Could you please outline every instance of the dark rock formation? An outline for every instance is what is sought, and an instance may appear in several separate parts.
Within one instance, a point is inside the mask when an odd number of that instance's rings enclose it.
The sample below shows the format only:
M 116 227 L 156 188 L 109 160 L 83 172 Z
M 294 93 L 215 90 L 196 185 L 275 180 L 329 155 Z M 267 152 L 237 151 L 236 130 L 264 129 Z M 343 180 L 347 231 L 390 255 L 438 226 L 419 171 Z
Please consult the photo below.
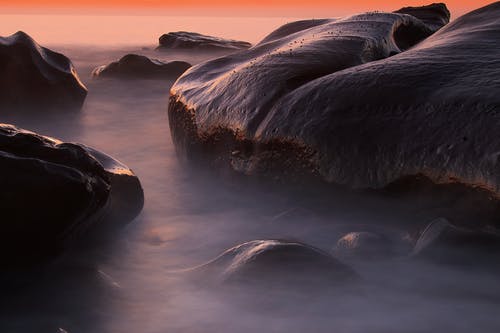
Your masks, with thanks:
M 401 10 L 416 16 L 397 13 L 368 13 L 337 20 L 326 20 L 289 35 L 278 31 L 250 50 L 210 61 L 196 66 L 180 77 L 171 90 L 169 118 L 173 140 L 181 158 L 188 160 L 204 158 L 212 168 L 229 170 L 246 175 L 263 175 L 286 180 L 311 178 L 353 189 L 382 189 L 405 178 L 406 190 L 411 190 L 417 178 L 431 184 L 462 184 L 468 189 L 480 191 L 481 202 L 488 202 L 499 194 L 500 186 L 499 160 L 500 142 L 497 138 L 497 130 L 500 123 L 500 45 L 498 41 L 500 30 L 500 3 L 495 3 L 465 15 L 435 32 L 450 16 L 443 5 Z M 490 218 L 498 220 L 497 214 L 491 214 Z
M 256 240 L 239 245 L 228 250 L 212 261 L 195 269 L 202 272 L 202 278 L 214 277 L 217 282 L 232 283 L 240 283 L 262 285 L 277 285 L 281 286 L 292 285 L 301 285 L 301 287 L 312 288 L 316 287 L 318 283 L 332 285 L 356 280 L 358 276 L 351 268 L 341 263 L 328 254 L 310 246 L 296 242 L 277 240 Z
M 426 24 L 436 30 L 442 27 L 448 23 L 450 19 L 450 13 L 445 4 L 441 3 L 435 3 L 427 6 L 415 7 L 405 7 L 395 11 L 395 13 L 408 14 L 418 18 Z
M 0 37 L 0 105 L 2 109 L 15 108 L 36 108 L 36 110 L 45 109 L 66 108 L 79 109 L 82 105 L 87 94 L 87 90 L 79 78 L 70 60 L 65 56 L 38 45 L 33 39 L 23 32 L 18 32 L 8 37 Z
M 79 239 L 81 235 L 94 231 L 107 231 L 118 224 L 122 224 L 134 218 L 142 209 L 143 201 L 143 192 L 137 177 L 128 168 L 104 154 L 79 144 L 67 143 L 19 129 L 13 126 L 0 124 L 0 169 L 2 175 L 0 182 L 3 189 L 0 194 L 0 206 L 3 218 L 0 240 L 0 259 L 4 265 L 23 265 L 27 263 L 36 263 L 56 253 L 66 246 Z
M 396 252 L 395 245 L 389 238 L 379 234 L 371 232 L 350 232 L 339 239 L 333 251 L 334 255 L 338 257 L 353 258 L 366 260 L 377 259 L 390 259 Z
M 166 63 L 156 59 L 151 59 L 145 56 L 133 54 L 127 54 L 119 60 L 104 66 L 97 67 L 92 73 L 93 77 L 112 77 L 138 79 L 175 79 L 192 66 L 188 63 L 183 61 L 174 61 Z
M 169 49 L 180 50 L 191 50 L 214 51 L 236 51 L 250 48 L 252 45 L 247 42 L 221 38 L 217 37 L 203 35 L 198 33 L 181 31 L 179 32 L 170 32 L 161 36 L 159 39 L 159 45 L 158 49 L 163 50 Z
M 455 226 L 442 217 L 431 222 L 422 233 L 417 241 L 412 254 L 413 257 L 430 260 L 439 263 L 443 263 L 457 265 L 473 265 L 477 266 L 483 264 L 496 266 L 497 262 L 500 257 L 500 233 L 489 230 L 468 229 Z

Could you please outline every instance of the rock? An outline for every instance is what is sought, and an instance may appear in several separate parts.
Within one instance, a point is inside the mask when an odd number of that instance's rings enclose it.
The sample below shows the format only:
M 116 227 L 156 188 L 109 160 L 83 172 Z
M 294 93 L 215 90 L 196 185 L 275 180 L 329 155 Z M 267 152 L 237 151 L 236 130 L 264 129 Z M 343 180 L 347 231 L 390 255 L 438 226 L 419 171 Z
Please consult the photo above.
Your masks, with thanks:
M 133 54 L 127 54 L 119 60 L 104 66 L 97 67 L 92 74 L 94 78 L 105 77 L 111 77 L 137 79 L 146 79 L 150 78 L 161 79 L 175 79 L 192 66 L 188 63 L 183 61 L 174 61 L 166 63 L 156 59 L 150 59 L 145 56 Z
M 344 283 L 355 280 L 359 277 L 349 266 L 343 264 L 327 253 L 302 243 L 282 240 L 255 240 L 231 248 L 209 263 L 197 268 L 203 278 L 214 277 L 216 281 L 230 284 L 239 283 L 261 285 L 286 285 L 299 286 L 307 288 L 314 288 L 319 283 L 334 286 L 339 283 Z
M 438 263 L 442 263 L 458 265 L 480 265 L 484 264 L 496 266 L 497 261 L 500 257 L 500 233 L 496 232 L 474 229 L 468 229 L 455 226 L 442 217 L 431 222 L 422 233 L 417 241 L 413 250 L 412 257 L 430 260 Z
M 108 231 L 133 219 L 142 210 L 143 194 L 138 178 L 126 166 L 104 154 L 80 144 L 66 143 L 5 124 L 0 124 L 0 171 L 2 175 L 0 182 L 3 189 L 0 195 L 0 208 L 3 214 L 2 233 L 0 237 L 0 259 L 4 265 L 16 265 L 35 264 L 41 262 L 90 233 Z
M 326 24 L 335 21 L 335 19 L 313 19 L 311 20 L 302 20 L 288 23 L 280 27 L 271 33 L 262 40 L 259 44 L 263 44 L 286 37 L 295 33 L 301 31 L 320 25 Z
M 372 232 L 362 231 L 364 232 L 351 232 L 345 235 L 338 240 L 333 252 L 336 257 L 343 258 L 352 258 L 365 260 L 380 259 L 388 259 L 393 258 L 396 252 L 395 245 L 388 237 Z
M 192 32 L 178 31 L 180 32 L 170 32 L 161 36 L 159 39 L 159 50 L 173 49 L 174 50 L 190 50 L 213 51 L 235 51 L 248 49 L 252 46 L 250 43 L 246 42 L 204 35 Z
M 70 60 L 63 55 L 40 46 L 29 36 L 25 33 L 20 31 L 8 37 L 0 37 L 0 107 L 6 110 L 10 108 L 35 109 L 55 109 L 62 108 L 79 109 L 83 104 L 87 93 L 87 89 L 80 80 Z
M 497 129 L 500 124 L 500 94 L 500 46 L 498 42 L 500 3 L 495 3 L 465 15 L 436 31 L 449 17 L 442 4 L 403 12 L 413 12 L 416 16 L 398 13 L 368 13 L 337 20 L 328 20 L 285 36 L 280 32 L 249 50 L 199 64 L 181 76 L 171 90 L 169 117 L 172 137 L 180 158 L 185 161 L 204 160 L 207 167 L 249 176 L 257 176 L 288 183 L 314 180 L 348 189 L 383 189 L 405 178 L 405 191 L 412 191 L 416 183 L 423 182 L 433 188 L 443 185 L 443 193 L 449 193 L 446 186 L 463 185 L 464 189 L 456 192 L 477 192 L 480 203 L 495 205 L 487 217 L 498 222 L 498 202 L 495 198 L 500 192 L 500 142 L 497 138 Z
M 436 3 L 429 5 L 425 6 L 413 7 L 405 7 L 395 11 L 395 13 L 408 14 L 413 16 L 423 21 L 426 25 L 430 26 L 435 30 L 439 29 L 445 25 L 450 21 L 450 13 L 445 4 L 441 3 Z

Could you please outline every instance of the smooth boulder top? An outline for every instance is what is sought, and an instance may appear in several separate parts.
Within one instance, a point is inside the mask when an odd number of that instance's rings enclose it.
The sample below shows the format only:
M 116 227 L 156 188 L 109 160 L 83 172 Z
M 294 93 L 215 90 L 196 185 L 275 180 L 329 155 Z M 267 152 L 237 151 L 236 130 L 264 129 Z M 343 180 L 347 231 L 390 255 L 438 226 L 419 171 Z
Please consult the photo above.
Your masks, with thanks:
M 172 136 L 180 156 L 189 160 L 201 154 L 218 165 L 248 175 L 276 171 L 278 178 L 293 175 L 311 174 L 327 182 L 357 189 L 380 189 L 406 176 L 423 175 L 434 183 L 459 183 L 486 189 L 497 196 L 500 187 L 499 161 L 500 143 L 497 135 L 500 119 L 498 111 L 500 104 L 500 45 L 498 41 L 500 30 L 500 3 L 497 2 L 462 16 L 434 33 L 436 26 L 427 24 L 412 15 L 396 13 L 369 13 L 326 22 L 258 45 L 247 51 L 203 63 L 188 70 L 171 89 L 169 118 Z M 448 21 L 447 11 L 442 11 L 442 22 Z
M 60 108 L 79 109 L 83 104 L 88 91 L 79 78 L 70 60 L 66 56 L 38 45 L 30 36 L 20 31 L 8 37 L 0 37 L 0 106 L 6 109 L 11 108 L 32 109 L 56 109 Z
M 155 78 L 158 79 L 175 79 L 192 66 L 188 62 L 181 61 L 163 62 L 156 59 L 151 59 L 145 56 L 133 54 L 129 54 L 124 56 L 120 59 L 107 65 L 97 67 L 92 74 L 94 78 L 107 77 L 127 78 L 132 79 L 136 78 L 141 79 Z
M 178 31 L 180 32 L 170 32 L 161 36 L 159 39 L 159 45 L 158 49 L 162 50 L 163 49 L 193 50 L 214 51 L 234 51 L 247 49 L 253 46 L 247 42 L 210 36 L 192 32 Z
M 292 285 L 310 288 L 317 287 L 316 283 L 334 286 L 338 283 L 352 282 L 359 278 L 356 272 L 327 253 L 303 243 L 283 240 L 254 240 L 236 246 L 227 250 L 215 259 L 208 263 L 195 269 L 196 271 L 201 272 L 201 276 L 206 279 L 212 277 L 216 282 L 229 283 L 260 284 Z
M 432 261 L 443 264 L 486 266 L 496 266 L 491 268 L 497 269 L 496 264 L 500 256 L 500 233 L 493 230 L 470 229 L 457 226 L 454 225 L 444 218 L 438 218 L 430 223 L 421 234 L 416 243 L 412 253 L 412 257 Z
M 108 224 L 115 226 L 130 221 L 142 210 L 143 198 L 142 189 L 136 176 L 124 165 L 104 154 L 80 144 L 68 143 L 20 129 L 8 124 L 0 124 L 0 167 L 2 176 L 0 180 L 3 190 L 0 195 L 0 208 L 3 214 L 0 253 L 0 261 L 6 265 L 20 265 L 36 263 L 57 253 L 62 249 L 89 232 L 108 229 Z M 128 201 L 129 210 L 117 213 L 112 210 L 117 207 L 116 201 Z M 120 221 L 112 221 L 110 217 L 122 217 Z M 126 192 L 127 197 L 118 192 Z

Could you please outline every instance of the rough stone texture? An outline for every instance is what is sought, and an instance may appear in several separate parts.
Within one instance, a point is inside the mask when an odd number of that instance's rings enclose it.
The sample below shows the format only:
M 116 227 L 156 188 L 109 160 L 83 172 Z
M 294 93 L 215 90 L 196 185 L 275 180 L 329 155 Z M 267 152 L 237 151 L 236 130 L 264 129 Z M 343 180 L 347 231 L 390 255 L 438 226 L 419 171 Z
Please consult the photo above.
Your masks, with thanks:
M 5 124 L 0 124 L 0 184 L 3 189 L 0 194 L 0 208 L 2 212 L 2 233 L 0 237 L 0 260 L 7 265 L 22 265 L 26 263 L 35 263 L 56 253 L 83 235 L 93 230 L 103 230 L 108 228 L 107 224 L 123 224 L 137 215 L 142 208 L 143 200 L 142 188 L 137 178 L 127 167 L 99 152 L 79 144 L 66 143 Z M 128 200 L 126 211 L 112 212 L 119 206 L 114 202 Z M 109 218 L 119 216 L 123 220 L 115 221 Z
M 246 42 L 204 35 L 192 32 L 178 31 L 180 32 L 170 32 L 161 36 L 159 39 L 159 45 L 158 49 L 163 50 L 169 49 L 178 50 L 192 50 L 215 51 L 234 51 L 247 49 L 252 46 L 250 43 Z
M 209 61 L 191 68 L 172 86 L 169 113 L 172 137 L 181 158 L 190 160 L 202 157 L 212 166 L 248 175 L 266 174 L 285 179 L 307 175 L 352 189 L 381 189 L 395 183 L 412 190 L 411 177 L 420 179 L 427 184 L 460 184 L 479 190 L 482 203 L 486 202 L 500 191 L 499 159 L 500 141 L 496 139 L 500 119 L 500 56 L 500 20 L 500 3 L 495 3 L 465 15 L 432 34 L 440 26 L 448 21 L 449 14 L 443 5 L 401 10 L 415 15 L 395 13 L 368 13 L 337 20 L 322 20 L 306 25 L 300 23 L 297 28 L 282 28 L 248 51 Z M 295 32 L 287 36 L 287 29 Z
M 62 54 L 54 52 L 37 44 L 30 36 L 23 32 L 18 32 L 8 37 L 0 37 L 0 107 L 5 110 L 17 108 L 28 109 L 32 108 L 37 110 L 62 108 L 77 109 L 81 108 L 87 94 L 86 88 L 80 80 L 70 60 Z
M 97 67 L 92 74 L 94 78 L 105 77 L 111 77 L 131 79 L 175 79 L 192 66 L 188 63 L 183 61 L 174 61 L 166 63 L 156 59 L 151 59 L 145 56 L 133 54 L 127 54 L 119 60 L 103 66 Z

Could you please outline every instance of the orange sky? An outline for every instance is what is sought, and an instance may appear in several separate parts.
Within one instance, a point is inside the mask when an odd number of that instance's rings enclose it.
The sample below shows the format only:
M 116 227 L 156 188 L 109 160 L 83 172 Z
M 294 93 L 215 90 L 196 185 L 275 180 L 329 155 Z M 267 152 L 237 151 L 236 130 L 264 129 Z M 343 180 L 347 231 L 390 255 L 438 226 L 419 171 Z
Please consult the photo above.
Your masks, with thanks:
M 68 6 L 68 1 L 73 5 L 96 6 L 104 6 L 108 5 L 117 6 L 168 6 L 191 5 L 200 5 L 204 6 L 208 4 L 213 5 L 233 5 L 237 2 L 237 5 L 290 5 L 292 6 L 299 5 L 309 6 L 314 5 L 333 5 L 358 4 L 374 6 L 380 6 L 382 1 L 370 0 L 345 0 L 341 1 L 327 0 L 241 0 L 237 1 L 233 0 L 212 0 L 208 1 L 204 0 L 116 0 L 75 0 L 71 1 L 65 0 L 19 0 L 15 1 L 9 0 L 0 0 L 0 4 L 33 5 L 59 5 Z M 401 6 L 402 4 L 413 3 L 428 3 L 433 1 L 403 0 L 384 0 L 383 5 Z M 480 2 L 485 3 L 488 1 L 458 0 L 447 1 L 448 4 L 453 5 L 461 4 L 466 5 L 472 5 Z
M 6 0 L 0 0 L 0 4 L 4 10 L 15 11 L 34 11 L 38 10 L 45 11 L 51 11 L 57 8 L 67 10 L 105 10 L 113 12 L 117 10 L 125 11 L 136 10 L 138 7 L 147 10 L 159 9 L 164 10 L 176 10 L 180 9 L 191 10 L 196 7 L 202 12 L 207 9 L 212 15 L 219 10 L 238 12 L 244 7 L 251 7 L 258 15 L 259 11 L 264 15 L 279 14 L 281 9 L 289 15 L 293 12 L 300 14 L 301 11 L 322 13 L 322 9 L 337 9 L 343 12 L 348 11 L 355 12 L 369 10 L 393 10 L 406 5 L 419 5 L 431 3 L 433 0 L 386 0 L 382 2 L 373 0 L 257 0 L 131 0 Z M 491 2 L 487 0 L 450 0 L 445 2 L 455 15 L 480 7 Z M 267 8 L 271 12 L 266 12 Z

